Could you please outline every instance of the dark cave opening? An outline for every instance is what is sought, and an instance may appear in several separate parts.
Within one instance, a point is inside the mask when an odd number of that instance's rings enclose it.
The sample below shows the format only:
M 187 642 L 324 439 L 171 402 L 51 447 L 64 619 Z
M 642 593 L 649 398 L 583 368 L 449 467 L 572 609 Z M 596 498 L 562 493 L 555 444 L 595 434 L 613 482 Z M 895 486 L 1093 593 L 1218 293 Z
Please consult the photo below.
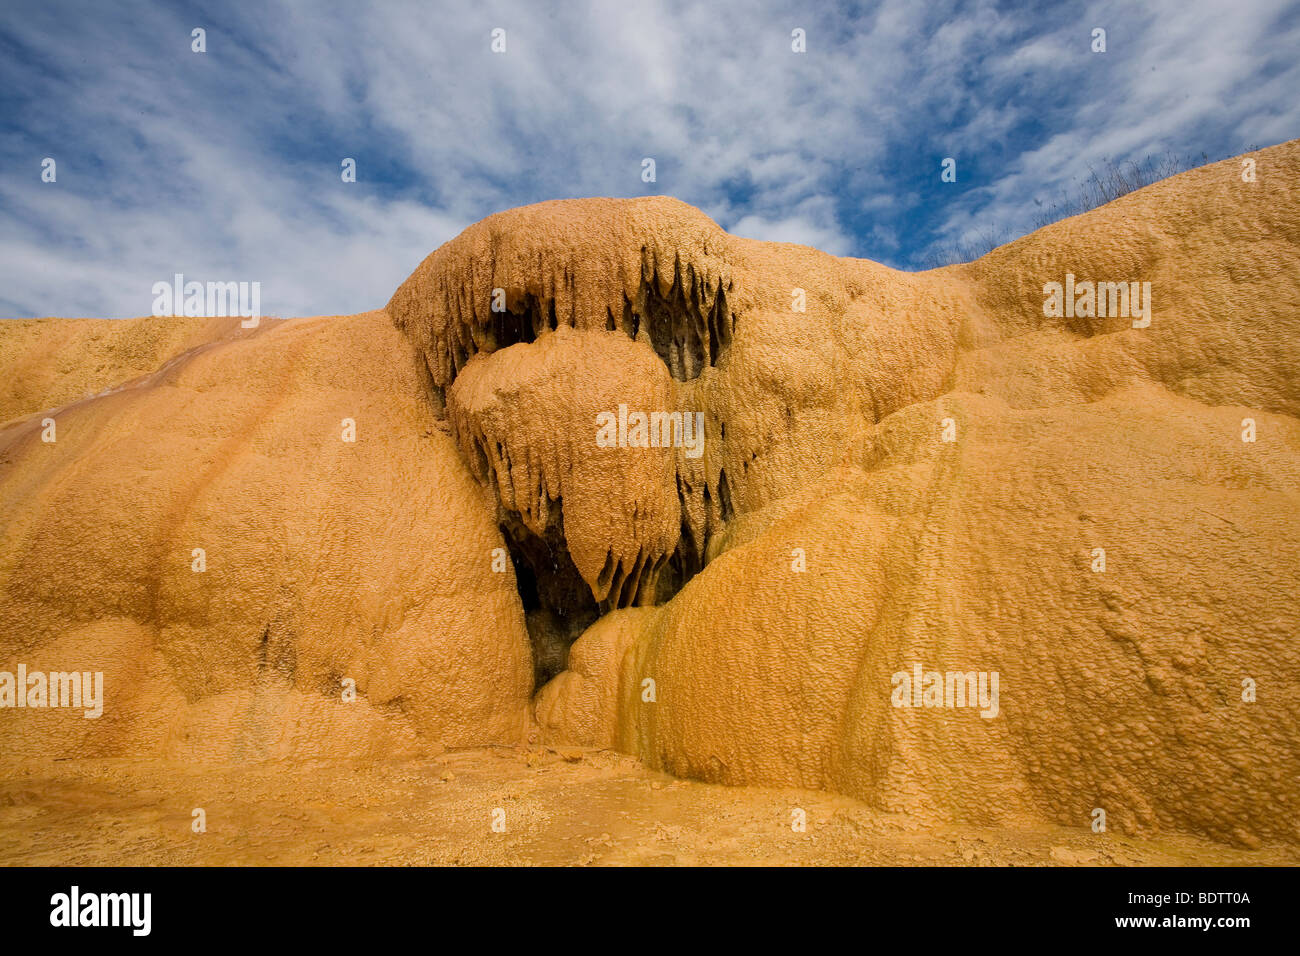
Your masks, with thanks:
M 689 289 L 677 275 L 666 296 L 659 293 L 656 282 L 644 282 L 638 296 L 640 308 L 635 310 L 629 302 L 625 307 L 625 313 L 633 313 L 624 321 L 625 329 L 634 339 L 642 322 L 643 312 L 652 347 L 677 381 L 685 381 L 697 378 L 706 366 L 716 366 L 721 353 L 731 343 L 733 318 L 727 307 L 725 291 L 719 285 L 712 307 L 706 315 L 701 306 L 699 290 L 692 279 Z
M 544 310 L 542 302 L 535 295 L 527 294 L 522 301 L 504 311 L 491 313 L 490 326 L 492 350 L 501 349 L 523 342 L 533 342 L 549 323 L 550 328 L 555 329 L 554 300 L 549 301 L 549 310 Z
M 644 276 L 634 298 L 625 295 L 621 312 L 607 306 L 605 330 L 622 332 L 635 340 L 644 327 L 652 347 L 677 382 L 696 379 L 706 367 L 716 366 L 732 341 L 737 317 L 728 304 L 727 287 L 722 280 L 709 288 L 690 271 L 684 280 L 678 264 L 667 295 L 661 293 L 655 276 Z M 424 358 L 441 406 L 447 389 L 472 357 L 481 352 L 489 353 L 521 343 L 535 342 L 545 331 L 574 325 L 574 315 L 558 316 L 555 299 L 528 293 L 508 304 L 503 312 L 492 311 L 487 319 L 455 325 L 443 344 L 450 376 L 441 382 L 428 355 Z
M 683 508 L 682 537 L 671 555 L 638 554 L 631 567 L 625 567 L 609 555 L 597 588 L 610 593 L 598 604 L 569 554 L 558 500 L 553 522 L 541 536 L 531 530 L 515 515 L 502 507 L 500 523 L 513 564 L 533 655 L 535 686 L 540 687 L 567 667 L 570 645 L 607 610 L 639 604 L 662 604 L 672 599 L 683 586 L 703 569 L 707 547 L 719 521 L 725 523 L 732 515 L 732 493 L 724 470 L 713 493 L 707 484 L 701 489 L 707 521 L 695 534 L 685 517 L 689 490 L 678 477 L 678 494 Z M 716 366 L 733 339 L 736 317 L 729 306 L 726 281 L 707 282 L 677 262 L 670 287 L 663 293 L 655 273 L 644 274 L 635 295 L 623 297 L 622 307 L 607 308 L 605 328 L 636 339 L 642 332 L 675 381 L 695 380 L 707 367 Z M 574 324 L 574 315 L 557 316 L 556 299 L 528 294 L 513 297 L 506 312 L 495 312 L 475 331 L 463 326 L 452 339 L 450 361 L 454 378 L 472 355 L 536 341 L 548 331 Z M 476 474 L 491 476 L 492 469 L 483 450 L 476 445 L 465 455 L 478 456 Z
M 567 667 L 569 647 L 600 615 L 600 609 L 570 556 L 563 535 L 562 522 L 548 528 L 545 537 L 538 537 L 511 514 L 501 524 L 512 561 L 533 653 L 535 688 L 539 688 Z

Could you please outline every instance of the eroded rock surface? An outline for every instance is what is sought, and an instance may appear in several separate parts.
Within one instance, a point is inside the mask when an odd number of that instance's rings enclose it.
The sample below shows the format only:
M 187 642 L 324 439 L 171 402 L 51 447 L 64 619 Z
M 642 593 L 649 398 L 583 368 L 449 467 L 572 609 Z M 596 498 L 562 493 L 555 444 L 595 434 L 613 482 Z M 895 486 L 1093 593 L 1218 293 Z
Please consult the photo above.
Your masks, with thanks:
M 9 423 L 0 432 L 0 596 L 0 670 L 104 672 L 104 716 L 86 720 L 78 709 L 0 710 L 6 757 L 166 755 L 186 759 L 250 759 L 300 755 L 391 754 L 522 738 L 527 726 L 532 664 L 513 578 L 492 572 L 487 555 L 504 541 L 451 440 L 439 428 L 405 342 L 382 311 L 353 317 L 267 322 L 252 335 L 229 333 L 154 376 L 109 394 Z M 53 415 L 56 441 L 42 442 L 42 419 Z M 356 442 L 344 441 L 345 419 L 355 422 Z M 345 679 L 355 682 L 356 700 L 344 700 Z
M 491 216 L 434 252 L 395 293 L 385 313 L 274 324 L 252 336 L 223 337 L 122 391 L 57 410 L 58 444 L 40 442 L 40 384 L 21 391 L 21 415 L 0 428 L 0 641 L 5 662 L 103 668 L 110 690 L 102 722 L 0 713 L 7 754 L 358 755 L 536 738 L 558 745 L 616 747 L 658 769 L 711 782 L 831 789 L 888 811 L 982 826 L 1034 821 L 1088 828 L 1101 808 L 1120 832 L 1188 831 L 1244 846 L 1299 842 L 1300 796 L 1300 531 L 1300 142 L 1259 151 L 1257 182 L 1242 183 L 1236 159 L 1189 172 L 1023 238 L 969 264 L 915 275 L 806 248 L 733 238 L 688 205 L 664 198 L 544 203 Z M 1150 284 L 1150 315 L 1045 315 L 1044 284 L 1078 281 Z M 998 675 L 997 706 L 898 706 L 898 677 L 917 671 Z M 621 411 L 702 416 L 703 445 L 599 441 L 600 416 Z M 336 702 L 335 684 L 353 674 L 359 702 Z M 193 547 L 208 547 L 208 572 L 189 570 Z M 338 441 L 343 417 L 356 419 L 357 442 Z

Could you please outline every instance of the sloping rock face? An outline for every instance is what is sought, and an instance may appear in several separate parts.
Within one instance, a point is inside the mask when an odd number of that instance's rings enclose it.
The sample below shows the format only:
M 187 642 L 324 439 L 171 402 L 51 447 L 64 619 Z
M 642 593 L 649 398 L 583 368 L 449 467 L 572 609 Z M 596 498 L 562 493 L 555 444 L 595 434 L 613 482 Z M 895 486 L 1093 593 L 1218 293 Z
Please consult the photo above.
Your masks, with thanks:
M 839 790 L 885 808 L 965 823 L 1059 822 L 1136 833 L 1178 828 L 1246 845 L 1300 840 L 1300 667 L 1295 596 L 1300 589 L 1300 142 L 1255 153 L 1257 180 L 1244 183 L 1236 159 L 1184 174 L 1014 242 L 971 264 L 914 275 L 801 247 L 737 239 L 677 200 L 572 200 L 517 209 L 488 218 L 431 254 L 379 314 L 288 323 L 202 350 L 153 381 L 58 412 L 58 445 L 38 441 L 40 413 L 0 429 L 4 658 L 120 667 L 118 723 L 2 717 L 8 752 L 85 754 L 137 747 L 192 754 L 395 753 L 443 743 L 487 743 L 537 735 L 557 743 L 618 747 L 672 773 L 720 783 L 795 785 Z M 189 571 L 190 548 L 217 541 L 221 580 Z M 335 702 L 334 682 L 356 673 L 359 702 Z M 337 441 L 342 417 L 357 419 L 357 443 Z
M 6 320 L 0 323 L 0 355 L 6 375 L 0 386 L 0 423 L 45 409 L 59 407 L 120 387 L 124 382 L 156 372 L 163 364 L 236 330 L 241 319 L 228 317 L 198 318 L 175 316 L 148 317 L 127 321 L 110 321 L 91 319 L 50 319 Z
M 344 318 L 267 322 L 253 334 L 230 330 L 157 374 L 109 394 L 9 423 L 0 433 L 0 499 L 4 503 L 0 558 L 0 671 L 104 673 L 103 716 L 90 720 L 77 707 L 0 710 L 6 757 L 151 756 L 215 760 L 420 753 L 442 746 L 518 741 L 526 731 L 533 671 L 514 580 L 492 571 L 488 555 L 503 539 L 450 439 L 439 429 L 407 344 L 382 312 Z M 45 418 L 54 419 L 54 442 L 43 441 Z

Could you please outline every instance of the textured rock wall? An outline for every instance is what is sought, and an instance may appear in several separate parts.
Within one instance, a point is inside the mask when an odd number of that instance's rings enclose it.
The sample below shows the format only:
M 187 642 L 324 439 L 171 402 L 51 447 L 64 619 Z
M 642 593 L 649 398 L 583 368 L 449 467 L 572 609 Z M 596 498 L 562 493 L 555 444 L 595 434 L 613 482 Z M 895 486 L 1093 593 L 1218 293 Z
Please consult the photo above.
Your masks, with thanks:
M 218 759 L 406 752 L 522 739 L 528 723 L 531 662 L 513 576 L 492 573 L 488 555 L 503 540 L 450 439 L 438 428 L 406 343 L 383 313 L 266 324 L 254 334 L 231 334 L 134 386 L 56 411 L 56 442 L 42 442 L 41 413 L 0 429 L 0 669 L 104 671 L 104 716 L 93 720 L 69 710 L 2 711 L 5 753 L 12 756 L 162 755 Z M 356 442 L 343 441 L 345 418 L 356 422 Z M 344 678 L 355 681 L 357 700 L 344 702 Z M 195 571 L 195 549 L 203 549 L 206 571 Z
M 618 747 L 672 773 L 723 783 L 817 786 L 940 820 L 1092 824 L 1098 809 L 1122 832 L 1184 829 L 1247 845 L 1300 839 L 1300 654 L 1296 647 L 1300 502 L 1300 142 L 1258 152 L 1258 181 L 1242 183 L 1235 160 L 1192 171 L 1007 245 L 969 265 L 912 275 L 802 247 L 731 238 L 697 210 L 671 199 L 565 201 L 512 210 L 486 219 L 434 252 L 395 293 L 385 313 L 274 324 L 252 336 L 222 334 L 133 387 L 59 410 L 57 445 L 39 442 L 39 414 L 0 426 L 0 651 L 7 662 L 101 662 L 114 691 L 101 723 L 55 714 L 0 724 L 10 754 L 162 752 L 212 759 L 399 752 L 536 737 L 559 743 Z M 1151 318 L 1044 315 L 1045 283 L 1079 280 L 1150 283 Z M 601 446 L 598 416 L 628 409 L 703 415 L 703 449 Z M 998 676 L 997 706 L 898 706 L 898 678 L 916 671 Z M 39 408 L 58 388 L 36 382 L 22 393 L 22 415 Z M 337 702 L 335 684 L 355 674 L 359 702 Z M 190 571 L 190 549 L 208 548 L 209 571 Z M 341 418 L 357 420 L 357 442 L 338 441 Z

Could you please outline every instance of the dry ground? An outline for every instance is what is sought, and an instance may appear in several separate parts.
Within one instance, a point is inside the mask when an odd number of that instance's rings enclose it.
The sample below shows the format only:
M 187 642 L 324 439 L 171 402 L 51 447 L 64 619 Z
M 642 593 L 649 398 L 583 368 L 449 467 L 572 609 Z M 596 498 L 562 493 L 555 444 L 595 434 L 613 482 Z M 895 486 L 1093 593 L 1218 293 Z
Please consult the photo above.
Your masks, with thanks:
M 1139 839 L 1054 826 L 1026 829 L 933 827 L 912 819 L 876 812 L 854 799 L 815 791 L 712 786 L 680 780 L 647 770 L 631 758 L 605 751 L 500 748 L 449 752 L 429 761 L 262 764 L 216 768 L 126 760 L 65 761 L 16 768 L 0 784 L 0 863 L 7 865 L 574 865 L 1296 865 L 1300 849 L 1243 850 L 1178 836 Z M 807 832 L 794 833 L 789 823 L 795 806 L 807 811 Z M 496 806 L 505 810 L 506 833 L 492 833 L 489 816 Z M 205 809 L 207 832 L 191 832 L 192 810 Z

